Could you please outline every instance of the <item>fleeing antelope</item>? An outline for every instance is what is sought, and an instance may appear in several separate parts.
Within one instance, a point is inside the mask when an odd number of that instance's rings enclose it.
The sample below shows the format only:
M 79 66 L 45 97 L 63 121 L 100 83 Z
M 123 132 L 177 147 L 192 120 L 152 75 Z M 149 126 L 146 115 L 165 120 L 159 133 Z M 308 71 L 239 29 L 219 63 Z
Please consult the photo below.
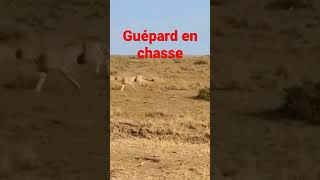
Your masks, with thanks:
M 32 62 L 36 65 L 39 75 L 39 79 L 34 90 L 37 92 L 41 92 L 49 74 L 49 70 L 57 70 L 74 86 L 78 89 L 80 89 L 80 84 L 71 74 L 69 70 L 80 64 L 94 63 L 96 66 L 95 72 L 97 76 L 100 72 L 101 66 L 104 60 L 106 59 L 101 47 L 99 45 L 101 44 L 94 42 L 90 42 L 88 43 L 87 42 L 80 44 L 69 44 L 59 47 L 49 48 L 43 47 L 38 56 L 34 58 Z M 17 49 L 16 56 L 19 60 L 24 58 L 22 49 Z

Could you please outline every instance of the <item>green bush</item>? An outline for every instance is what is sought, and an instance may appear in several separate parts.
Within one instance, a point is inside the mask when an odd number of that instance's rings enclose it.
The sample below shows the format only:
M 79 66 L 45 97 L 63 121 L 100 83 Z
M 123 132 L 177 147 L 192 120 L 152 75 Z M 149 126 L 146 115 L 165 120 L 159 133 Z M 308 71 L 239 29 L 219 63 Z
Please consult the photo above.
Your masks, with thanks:
M 313 82 L 305 82 L 301 85 L 296 85 L 289 88 L 284 89 L 285 95 L 285 99 L 283 107 L 283 110 L 291 115 L 296 117 L 301 118 L 306 121 L 313 124 L 320 124 L 320 82 L 315 83 Z
M 198 99 L 202 99 L 205 100 L 210 101 L 210 99 L 211 95 L 209 94 L 211 94 L 210 89 L 211 88 L 206 87 L 205 88 L 199 89 L 199 91 L 197 97 Z

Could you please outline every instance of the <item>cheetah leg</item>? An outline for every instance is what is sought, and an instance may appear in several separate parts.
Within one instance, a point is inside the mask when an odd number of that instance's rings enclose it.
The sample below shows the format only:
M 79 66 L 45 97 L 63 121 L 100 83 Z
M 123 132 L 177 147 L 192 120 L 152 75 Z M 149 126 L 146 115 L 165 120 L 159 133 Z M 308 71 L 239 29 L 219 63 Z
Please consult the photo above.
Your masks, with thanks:
M 76 88 L 80 89 L 80 84 L 70 75 L 66 69 L 62 68 L 60 68 L 60 72 L 64 75 L 64 77 L 72 83 Z
M 129 83 L 130 86 L 134 91 L 135 89 L 131 83 Z
M 47 78 L 47 73 L 43 72 L 40 72 L 39 76 L 39 80 L 34 90 L 36 92 L 41 92 L 44 84 Z
M 100 72 L 100 70 L 101 62 L 99 60 L 96 65 L 96 75 L 98 76 Z
M 123 91 L 125 86 L 125 84 L 123 84 L 121 88 L 121 91 Z

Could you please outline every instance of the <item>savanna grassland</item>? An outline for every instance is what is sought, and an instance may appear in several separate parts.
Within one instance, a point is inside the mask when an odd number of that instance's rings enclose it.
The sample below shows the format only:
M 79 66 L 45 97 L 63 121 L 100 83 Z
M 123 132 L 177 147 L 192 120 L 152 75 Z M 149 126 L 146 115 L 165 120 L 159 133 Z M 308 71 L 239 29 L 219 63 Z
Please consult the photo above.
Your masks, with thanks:
M 78 44 L 81 48 L 81 41 L 88 41 L 93 38 L 101 42 L 105 42 L 104 38 L 105 32 L 105 19 L 104 4 L 96 1 L 84 1 L 80 0 L 70 1 L 43 0 L 39 1 L 14 1 L 0 0 L 0 7 L 1 20 L 0 25 L 0 180 L 40 179 L 49 180 L 68 179 L 66 180 L 81 179 L 86 180 L 91 179 L 99 180 L 105 177 L 104 123 L 105 119 L 106 101 L 101 92 L 106 92 L 105 83 L 105 78 L 95 76 L 95 67 L 91 65 L 73 63 L 71 73 L 80 84 L 82 88 L 76 89 L 57 71 L 53 69 L 49 70 L 48 78 L 43 87 L 43 92 L 37 93 L 33 91 L 39 78 L 34 62 L 39 55 L 39 48 L 46 47 L 48 51 L 63 50 L 65 45 L 72 44 Z M 52 54 L 48 57 L 57 60 L 67 60 L 56 58 L 65 54 Z M 67 59 L 74 62 L 76 59 Z
M 153 79 L 153 81 L 147 81 L 146 86 L 139 86 L 138 83 L 134 83 L 135 91 L 127 85 L 123 91 L 121 91 L 121 83 L 117 81 L 111 80 L 111 112 L 111 175 L 112 179 L 209 179 L 210 165 L 210 101 L 203 99 L 197 97 L 200 89 L 209 87 L 210 83 L 210 61 L 209 56 L 187 56 L 182 59 L 138 59 L 133 56 L 111 56 L 110 69 L 111 76 L 115 76 L 123 74 L 133 75 L 140 74 L 147 79 Z
M 286 180 L 301 179 L 316 180 L 320 178 L 319 159 L 320 146 L 318 142 L 319 136 L 319 125 L 310 123 L 307 118 L 278 111 L 286 104 L 286 93 L 283 89 L 295 86 L 304 87 L 303 81 L 319 82 L 319 48 L 320 15 L 317 1 L 301 0 L 273 0 L 240 2 L 240 1 L 227 0 L 225 1 L 213 1 L 211 8 L 213 23 L 213 58 L 214 104 L 213 109 L 215 121 L 215 146 L 217 174 L 217 179 L 252 180 L 266 180 L 273 179 Z M 299 89 L 298 94 L 292 95 L 292 99 L 301 107 L 294 110 L 301 113 L 310 111 L 308 98 L 299 98 L 305 96 Z M 316 92 L 311 97 L 319 98 Z

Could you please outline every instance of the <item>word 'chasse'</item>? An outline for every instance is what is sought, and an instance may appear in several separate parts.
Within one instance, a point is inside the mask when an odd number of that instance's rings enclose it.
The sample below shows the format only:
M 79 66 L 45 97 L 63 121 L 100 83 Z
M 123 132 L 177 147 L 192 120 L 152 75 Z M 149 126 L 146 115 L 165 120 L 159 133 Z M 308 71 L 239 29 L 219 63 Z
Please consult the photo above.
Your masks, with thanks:
M 143 33 L 136 33 L 131 30 L 128 29 L 123 32 L 123 39 L 126 41 L 143 41 L 147 42 L 151 45 L 153 42 L 157 41 L 161 42 L 172 41 L 178 41 L 178 30 L 174 30 L 174 32 L 168 33 L 155 33 L 149 32 L 146 30 L 143 31 Z M 183 56 L 183 51 L 181 50 L 151 50 L 147 47 L 146 46 L 143 50 L 139 50 L 137 53 L 138 58 L 182 58 Z M 183 41 L 198 41 L 197 33 L 183 33 L 181 37 Z

